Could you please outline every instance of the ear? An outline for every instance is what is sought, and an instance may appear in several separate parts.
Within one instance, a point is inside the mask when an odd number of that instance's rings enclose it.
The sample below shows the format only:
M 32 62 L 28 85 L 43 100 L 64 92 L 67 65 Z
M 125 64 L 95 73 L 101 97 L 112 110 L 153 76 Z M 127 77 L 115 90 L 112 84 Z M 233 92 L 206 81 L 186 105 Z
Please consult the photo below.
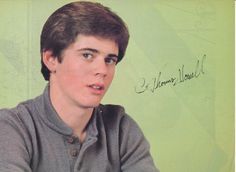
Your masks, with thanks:
M 51 50 L 47 50 L 43 52 L 43 54 L 42 59 L 44 63 L 51 72 L 54 73 L 56 72 L 56 68 L 58 63 L 58 59 L 54 56 L 53 55 L 52 51 Z

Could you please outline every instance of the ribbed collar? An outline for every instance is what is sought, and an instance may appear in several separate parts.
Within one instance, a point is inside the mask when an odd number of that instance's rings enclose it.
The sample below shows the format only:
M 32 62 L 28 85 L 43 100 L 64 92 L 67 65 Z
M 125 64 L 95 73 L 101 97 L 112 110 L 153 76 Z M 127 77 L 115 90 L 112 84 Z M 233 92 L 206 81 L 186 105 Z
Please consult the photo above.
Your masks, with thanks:
M 35 101 L 36 108 L 41 118 L 48 127 L 60 133 L 61 134 L 70 136 L 73 135 L 73 132 L 71 128 L 65 123 L 64 123 L 55 110 L 51 102 L 49 92 L 49 83 L 44 90 L 43 94 L 35 99 L 34 101 Z M 97 126 L 97 115 L 99 111 L 99 107 L 96 108 L 95 107 L 91 118 L 86 128 L 87 132 L 87 137 L 97 137 L 98 133 Z

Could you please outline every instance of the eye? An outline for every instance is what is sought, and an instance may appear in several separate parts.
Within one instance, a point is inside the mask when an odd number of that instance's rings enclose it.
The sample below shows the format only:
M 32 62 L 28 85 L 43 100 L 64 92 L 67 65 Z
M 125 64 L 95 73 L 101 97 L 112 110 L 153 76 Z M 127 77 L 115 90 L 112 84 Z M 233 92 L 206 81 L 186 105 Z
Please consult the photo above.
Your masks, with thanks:
M 106 57 L 105 59 L 105 63 L 110 65 L 114 65 L 112 64 L 116 65 L 118 61 L 118 58 L 116 57 Z
M 83 58 L 87 60 L 91 60 L 93 58 L 93 54 L 91 53 L 86 53 L 88 52 L 82 54 Z

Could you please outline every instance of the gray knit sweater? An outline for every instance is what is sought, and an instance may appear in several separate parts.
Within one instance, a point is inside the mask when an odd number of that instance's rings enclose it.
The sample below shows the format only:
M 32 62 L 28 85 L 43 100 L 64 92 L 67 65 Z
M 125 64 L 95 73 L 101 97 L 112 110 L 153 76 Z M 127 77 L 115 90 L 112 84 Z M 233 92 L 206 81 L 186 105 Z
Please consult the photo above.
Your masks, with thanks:
M 109 105 L 101 105 L 94 109 L 93 115 L 86 128 L 87 134 L 85 141 L 81 144 L 77 137 L 73 136 L 72 131 L 59 117 L 51 104 L 48 92 L 48 86 L 40 97 L 20 103 L 16 108 L 10 109 L 4 109 L 0 110 L 0 172 L 158 172 L 149 153 L 149 145 L 137 124 L 126 114 L 121 106 Z

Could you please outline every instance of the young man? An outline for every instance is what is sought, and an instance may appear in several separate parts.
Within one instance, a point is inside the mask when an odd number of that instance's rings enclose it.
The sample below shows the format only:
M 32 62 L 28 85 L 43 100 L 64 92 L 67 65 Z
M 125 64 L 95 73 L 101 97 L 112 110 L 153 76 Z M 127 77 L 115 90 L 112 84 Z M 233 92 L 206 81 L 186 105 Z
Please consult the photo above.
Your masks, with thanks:
M 101 105 L 100 102 L 112 81 L 115 72 L 116 64 L 123 58 L 128 43 L 129 35 L 128 30 L 121 18 L 107 8 L 98 3 L 86 2 L 81 1 L 68 4 L 55 11 L 48 19 L 43 28 L 41 36 L 41 53 L 42 73 L 45 79 L 49 82 L 43 94 L 35 99 L 29 100 L 20 104 L 16 108 L 10 109 L 4 109 L 0 111 L 0 172 L 75 172 L 79 171 L 90 172 L 157 172 L 149 151 L 149 145 L 138 126 L 125 112 L 121 106 L 111 105 Z

